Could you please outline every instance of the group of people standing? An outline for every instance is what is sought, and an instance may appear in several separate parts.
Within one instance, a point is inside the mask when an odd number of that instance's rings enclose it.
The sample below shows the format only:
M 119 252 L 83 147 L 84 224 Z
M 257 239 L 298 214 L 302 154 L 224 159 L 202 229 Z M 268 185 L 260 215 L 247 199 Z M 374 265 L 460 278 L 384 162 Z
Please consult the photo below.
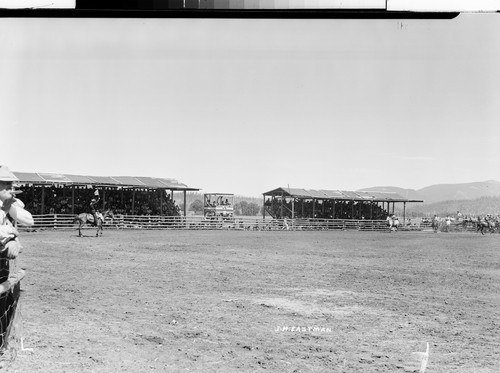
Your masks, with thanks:
M 478 231 L 482 228 L 486 227 L 493 231 L 494 231 L 496 227 L 500 221 L 500 216 L 495 216 L 490 214 L 477 216 L 473 215 L 464 215 L 458 210 L 456 214 L 453 218 L 450 214 L 443 218 L 439 217 L 436 213 L 433 217 L 431 221 L 431 225 L 435 233 L 439 230 L 446 232 L 450 232 L 453 226 L 466 230 L 468 227 L 472 227 Z
M 431 222 L 431 227 L 433 228 L 434 232 L 438 232 L 438 231 L 442 224 L 443 221 L 444 223 L 443 230 L 447 232 L 449 232 L 453 221 L 456 221 L 462 223 L 463 221 L 463 215 L 459 212 L 461 211 L 457 211 L 456 218 L 452 218 L 449 214 L 445 218 L 441 218 L 436 214 L 434 214 L 434 215 Z

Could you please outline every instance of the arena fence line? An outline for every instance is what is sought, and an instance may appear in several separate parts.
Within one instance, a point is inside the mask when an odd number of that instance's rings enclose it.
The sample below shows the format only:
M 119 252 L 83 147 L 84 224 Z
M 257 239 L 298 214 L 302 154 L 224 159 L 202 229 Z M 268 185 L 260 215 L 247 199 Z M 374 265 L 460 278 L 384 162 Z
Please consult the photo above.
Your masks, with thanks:
M 236 230 L 348 230 L 371 231 L 389 231 L 386 220 L 364 220 L 328 219 L 278 219 L 257 217 L 236 217 L 224 220 L 210 219 L 203 216 L 189 216 L 185 217 L 175 216 L 123 215 L 115 215 L 113 219 L 107 218 L 103 226 L 104 230 L 109 229 L 178 229 L 201 230 L 227 229 Z M 30 230 L 42 230 L 49 229 L 72 230 L 78 228 L 78 223 L 74 222 L 76 215 L 68 214 L 46 214 L 44 215 L 34 215 L 35 226 L 27 228 L 19 227 L 19 229 Z M 411 224 L 404 227 L 400 226 L 399 230 L 425 230 L 431 228 L 424 225 Z M 97 229 L 87 224 L 81 229 Z

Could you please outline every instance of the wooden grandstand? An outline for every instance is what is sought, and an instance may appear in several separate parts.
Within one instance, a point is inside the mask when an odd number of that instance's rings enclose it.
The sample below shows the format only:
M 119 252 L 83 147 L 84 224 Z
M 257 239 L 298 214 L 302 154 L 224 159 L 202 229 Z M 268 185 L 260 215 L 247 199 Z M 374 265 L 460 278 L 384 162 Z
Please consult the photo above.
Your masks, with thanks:
M 132 215 L 139 214 L 138 207 L 138 198 L 141 194 L 145 198 L 155 198 L 159 206 L 159 215 L 163 215 L 165 210 L 162 205 L 173 198 L 174 192 L 182 192 L 184 201 L 184 216 L 186 212 L 186 191 L 197 191 L 201 189 L 190 187 L 174 179 L 147 177 L 123 176 L 91 176 L 64 174 L 21 172 L 13 172 L 19 180 L 15 187 L 23 192 L 20 197 L 32 213 L 42 215 L 56 208 L 56 213 L 61 213 L 60 209 L 65 209 L 62 213 L 73 214 L 83 212 L 88 212 L 88 203 L 97 189 L 99 193 L 101 209 L 107 208 L 109 204 L 122 205 L 128 204 Z
M 330 219 L 353 220 L 384 220 L 390 215 L 394 214 L 396 204 L 403 204 L 403 225 L 405 220 L 406 208 L 407 203 L 424 201 L 405 198 L 396 193 L 388 192 L 364 191 L 322 190 L 317 190 L 279 187 L 270 191 L 263 193 L 264 201 L 263 217 L 265 218 L 266 213 L 276 219 Z

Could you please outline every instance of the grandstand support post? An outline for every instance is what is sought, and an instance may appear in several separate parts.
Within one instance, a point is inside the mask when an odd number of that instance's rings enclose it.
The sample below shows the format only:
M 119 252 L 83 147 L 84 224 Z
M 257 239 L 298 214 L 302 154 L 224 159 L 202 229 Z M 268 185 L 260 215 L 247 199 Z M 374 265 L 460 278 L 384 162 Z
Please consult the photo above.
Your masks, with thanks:
M 104 212 L 105 206 L 105 188 L 103 185 L 102 192 L 102 209 Z
M 265 203 L 266 201 L 266 197 L 264 194 L 263 197 L 263 203 L 262 216 L 264 222 L 265 219 L 266 211 L 266 207 Z
M 170 189 L 170 198 L 171 202 L 175 205 L 174 192 L 174 190 L 172 189 Z
M 292 217 L 290 218 L 294 219 L 295 217 L 294 206 L 295 198 L 292 198 Z
M 336 202 L 334 198 L 332 201 L 332 219 L 335 219 L 335 206 Z
M 373 220 L 373 201 L 370 201 L 370 220 Z
M 163 198 L 164 190 L 160 188 L 161 189 L 158 189 L 159 194 L 160 198 L 160 216 L 162 216 L 163 210 Z
M 35 185 L 33 185 L 32 188 L 32 201 L 36 200 L 35 199 Z
M 281 203 L 280 218 L 281 220 L 283 217 L 283 212 L 284 198 L 284 194 L 282 191 L 281 196 Z
M 75 187 L 73 184 L 72 189 L 72 199 L 71 214 L 74 214 L 75 197 Z
M 43 185 L 42 188 L 41 206 L 41 213 L 43 216 L 44 212 L 44 210 L 45 206 L 44 208 L 45 192 L 45 185 Z
M 406 224 L 405 220 L 406 208 L 406 202 L 403 202 L 403 225 L 405 228 Z
M 133 188 L 132 201 L 132 215 L 135 215 L 135 188 Z
M 184 190 L 183 193 L 184 209 L 184 217 L 187 217 L 187 211 L 186 200 L 187 202 L 186 195 L 186 190 Z
M 312 213 L 312 218 L 315 218 L 315 200 L 313 197 L 312 202 L 312 208 L 313 206 Z
M 351 211 L 351 219 L 354 219 L 354 200 L 352 200 Z

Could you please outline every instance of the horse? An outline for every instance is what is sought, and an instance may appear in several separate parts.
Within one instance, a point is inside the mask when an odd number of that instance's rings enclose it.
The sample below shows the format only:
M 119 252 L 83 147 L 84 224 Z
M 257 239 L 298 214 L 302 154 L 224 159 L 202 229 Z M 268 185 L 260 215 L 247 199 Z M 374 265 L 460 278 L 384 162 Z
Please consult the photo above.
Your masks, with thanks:
M 478 219 L 474 216 L 470 216 L 466 215 L 461 221 L 461 223 L 459 220 L 459 224 L 461 224 L 461 227 L 462 231 L 466 232 L 469 228 L 474 228 L 477 232 L 478 223 Z
M 476 232 L 480 231 L 483 236 L 485 230 L 489 230 L 491 234 L 495 232 L 496 224 L 495 220 L 487 217 L 482 217 L 484 218 L 480 218 L 477 224 L 477 227 Z
M 452 224 L 452 218 L 448 215 L 444 220 L 446 228 L 446 232 L 450 232 L 450 228 Z
M 387 216 L 386 220 L 388 223 L 390 231 L 396 231 L 398 230 L 399 222 L 398 218 L 394 216 L 393 217 L 389 216 Z
M 436 216 L 432 219 L 432 221 L 431 226 L 434 232 L 437 233 L 440 227 L 440 218 Z
M 460 226 L 461 230 L 465 232 L 467 230 L 469 223 L 472 223 L 472 219 L 470 217 L 466 216 L 462 218 L 460 218 L 458 220 L 457 227 Z
M 80 223 L 78 228 L 79 232 L 79 237 L 82 237 L 81 231 L 81 227 L 86 224 L 97 226 L 96 237 L 102 236 L 103 227 L 103 223 L 106 218 L 109 217 L 113 219 L 114 215 L 111 209 L 107 209 L 103 214 L 97 213 L 98 220 L 97 225 L 94 221 L 94 216 L 89 213 L 81 213 L 74 218 L 73 223 Z

